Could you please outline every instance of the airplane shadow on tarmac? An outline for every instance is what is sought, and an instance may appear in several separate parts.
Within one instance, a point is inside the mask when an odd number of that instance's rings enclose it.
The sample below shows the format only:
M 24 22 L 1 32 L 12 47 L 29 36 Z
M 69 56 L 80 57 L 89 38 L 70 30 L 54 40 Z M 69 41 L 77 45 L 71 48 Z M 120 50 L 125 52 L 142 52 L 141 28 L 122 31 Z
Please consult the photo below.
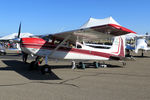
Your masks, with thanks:
M 26 64 L 20 61 L 14 60 L 3 60 L 1 61 L 7 65 L 7 67 L 0 67 L 0 70 L 10 70 L 15 71 L 26 78 L 30 80 L 61 80 L 56 74 L 52 72 L 51 74 L 46 75 L 42 75 L 40 70 L 37 70 L 29 71 L 29 63 Z

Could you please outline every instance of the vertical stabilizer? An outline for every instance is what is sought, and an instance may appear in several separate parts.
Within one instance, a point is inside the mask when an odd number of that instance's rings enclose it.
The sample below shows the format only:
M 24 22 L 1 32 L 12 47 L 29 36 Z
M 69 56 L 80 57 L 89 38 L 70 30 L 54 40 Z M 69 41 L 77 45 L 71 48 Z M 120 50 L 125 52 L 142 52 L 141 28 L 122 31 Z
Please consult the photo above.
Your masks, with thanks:
M 116 36 L 115 38 L 114 36 L 114 40 L 111 48 L 111 53 L 117 56 L 120 56 L 125 57 L 125 36 Z

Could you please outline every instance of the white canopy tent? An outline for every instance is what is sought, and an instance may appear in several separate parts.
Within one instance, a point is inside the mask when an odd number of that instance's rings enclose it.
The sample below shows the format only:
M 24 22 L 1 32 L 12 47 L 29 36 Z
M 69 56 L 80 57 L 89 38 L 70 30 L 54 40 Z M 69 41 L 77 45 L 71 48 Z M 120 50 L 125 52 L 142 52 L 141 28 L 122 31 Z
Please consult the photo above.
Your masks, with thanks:
M 100 19 L 90 18 L 84 25 L 79 28 L 83 29 L 81 28 L 86 28 L 98 26 L 112 24 L 119 25 L 120 26 L 119 22 L 118 24 L 111 16 L 103 19 Z
M 133 39 L 138 36 L 140 36 L 140 35 L 132 33 L 127 34 L 125 35 L 126 39 Z
M 15 33 L 8 35 L 0 38 L 0 40 L 10 40 L 15 39 L 18 35 L 18 33 Z M 20 33 L 20 38 L 33 36 L 33 34 L 29 33 Z

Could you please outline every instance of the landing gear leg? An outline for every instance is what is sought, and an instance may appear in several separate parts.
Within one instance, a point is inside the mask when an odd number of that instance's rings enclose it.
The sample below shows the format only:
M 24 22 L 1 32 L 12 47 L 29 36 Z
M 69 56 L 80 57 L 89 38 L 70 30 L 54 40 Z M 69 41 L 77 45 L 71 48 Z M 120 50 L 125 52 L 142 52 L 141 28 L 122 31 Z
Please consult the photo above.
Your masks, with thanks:
M 26 63 L 28 56 L 28 54 L 23 52 L 22 53 L 22 59 L 24 63 Z
M 143 57 L 144 55 L 143 49 L 142 52 L 141 56 Z
M 47 73 L 49 73 L 50 75 L 51 71 L 51 66 L 48 66 L 48 57 L 46 55 L 45 60 L 45 65 L 41 67 L 41 72 L 43 75 Z

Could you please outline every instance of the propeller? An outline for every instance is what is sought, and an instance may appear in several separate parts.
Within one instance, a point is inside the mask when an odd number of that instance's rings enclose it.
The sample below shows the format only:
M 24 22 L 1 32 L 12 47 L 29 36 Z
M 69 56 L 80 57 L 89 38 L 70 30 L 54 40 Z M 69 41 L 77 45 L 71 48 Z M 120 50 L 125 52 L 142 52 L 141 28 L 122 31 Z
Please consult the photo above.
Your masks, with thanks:
M 13 39 L 13 42 L 20 43 L 20 39 L 21 27 L 21 21 L 20 23 L 18 33 L 18 37 L 17 35 L 15 39 Z
M 20 34 L 21 32 L 21 21 L 20 23 L 18 33 L 18 35 L 16 39 L 15 37 L 15 41 L 19 43 L 21 42 Z M 26 62 L 28 57 L 28 54 L 22 51 L 21 51 L 23 58 L 22 56 L 23 62 L 27 63 Z
M 20 22 L 18 34 L 17 38 L 20 38 L 21 28 L 21 22 Z

